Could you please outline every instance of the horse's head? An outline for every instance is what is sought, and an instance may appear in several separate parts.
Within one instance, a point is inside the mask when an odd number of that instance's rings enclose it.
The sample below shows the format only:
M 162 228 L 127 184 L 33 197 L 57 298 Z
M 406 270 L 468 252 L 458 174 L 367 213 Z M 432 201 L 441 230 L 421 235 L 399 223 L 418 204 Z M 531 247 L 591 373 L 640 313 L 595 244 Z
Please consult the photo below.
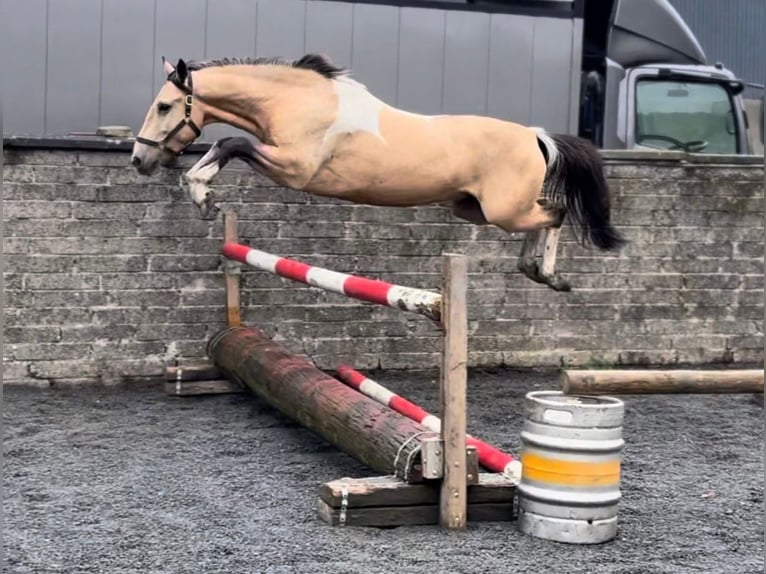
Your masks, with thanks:
M 146 175 L 153 173 L 160 165 L 167 166 L 189 146 L 201 134 L 202 112 L 193 107 L 193 91 L 192 76 L 184 61 L 180 59 L 175 67 L 163 58 L 163 67 L 168 78 L 157 94 L 148 111 L 133 148 L 132 163 L 139 173 Z

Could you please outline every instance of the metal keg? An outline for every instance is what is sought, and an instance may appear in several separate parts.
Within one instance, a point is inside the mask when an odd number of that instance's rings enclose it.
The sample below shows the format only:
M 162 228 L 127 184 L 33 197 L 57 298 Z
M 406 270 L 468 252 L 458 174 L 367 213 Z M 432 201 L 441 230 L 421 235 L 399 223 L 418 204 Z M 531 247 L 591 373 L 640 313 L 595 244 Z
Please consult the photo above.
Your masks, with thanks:
M 617 532 L 617 506 L 621 495 L 619 487 L 622 451 L 624 444 L 622 433 L 624 403 L 614 397 L 566 395 L 559 391 L 533 391 L 525 396 L 525 419 L 521 433 L 522 447 L 522 475 L 518 490 L 519 509 L 517 526 L 520 531 L 538 537 L 566 543 L 589 544 L 605 542 L 614 538 Z

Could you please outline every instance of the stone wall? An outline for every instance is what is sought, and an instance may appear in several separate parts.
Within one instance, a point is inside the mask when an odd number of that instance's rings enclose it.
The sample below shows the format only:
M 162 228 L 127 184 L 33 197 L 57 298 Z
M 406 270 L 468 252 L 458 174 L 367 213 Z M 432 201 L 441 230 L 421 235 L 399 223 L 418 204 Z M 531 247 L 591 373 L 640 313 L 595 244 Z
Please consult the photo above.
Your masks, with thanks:
M 417 287 L 432 288 L 440 286 L 441 252 L 449 250 L 471 255 L 469 304 L 471 366 L 644 365 L 730 363 L 763 364 L 763 158 L 690 158 L 681 154 L 607 153 L 608 174 L 615 196 L 615 222 L 631 243 L 618 254 L 604 254 L 577 246 L 569 227 L 564 231 L 557 264 L 574 285 L 571 293 L 556 293 L 523 277 L 515 268 L 522 236 L 508 237 L 495 228 L 473 226 L 454 219 L 446 207 L 395 209 L 346 204 L 279 188 L 232 163 L 219 176 L 213 188 L 240 220 L 240 237 L 251 246 L 330 268 Z M 225 314 L 221 257 L 222 220 L 201 221 L 178 183 L 182 169 L 199 155 L 185 155 L 180 167 L 149 178 L 137 176 L 128 165 L 130 146 L 125 143 L 69 144 L 8 139 L 4 148 L 4 382 L 101 380 L 105 382 L 158 375 L 178 358 L 204 357 L 206 340 L 224 326 Z M 247 268 L 243 274 L 242 302 L 244 322 L 257 324 L 324 369 L 343 361 L 361 368 L 437 368 L 441 340 L 434 326 L 424 318 L 353 301 Z

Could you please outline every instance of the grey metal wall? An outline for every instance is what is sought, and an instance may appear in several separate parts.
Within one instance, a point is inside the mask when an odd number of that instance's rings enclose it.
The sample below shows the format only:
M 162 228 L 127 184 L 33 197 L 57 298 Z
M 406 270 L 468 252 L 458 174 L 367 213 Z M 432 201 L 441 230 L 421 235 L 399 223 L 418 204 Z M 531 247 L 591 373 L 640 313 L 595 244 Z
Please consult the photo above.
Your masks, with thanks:
M 98 125 L 130 125 L 136 133 L 163 78 L 159 57 L 197 59 L 230 56 L 270 56 L 297 57 L 310 50 L 327 53 L 339 64 L 353 68 L 354 76 L 385 101 L 419 113 L 470 113 L 487 114 L 570 133 L 576 132 L 582 21 L 575 20 L 312 0 L 0 0 L 0 62 L 3 69 L 4 135 L 65 135 L 73 131 L 94 131 Z M 204 139 L 209 140 L 231 131 L 216 125 L 205 130 Z
M 711 63 L 720 61 L 744 80 L 762 84 L 766 82 L 766 0 L 669 0 L 694 32 Z M 745 92 L 748 97 L 760 97 L 762 92 L 750 89 Z

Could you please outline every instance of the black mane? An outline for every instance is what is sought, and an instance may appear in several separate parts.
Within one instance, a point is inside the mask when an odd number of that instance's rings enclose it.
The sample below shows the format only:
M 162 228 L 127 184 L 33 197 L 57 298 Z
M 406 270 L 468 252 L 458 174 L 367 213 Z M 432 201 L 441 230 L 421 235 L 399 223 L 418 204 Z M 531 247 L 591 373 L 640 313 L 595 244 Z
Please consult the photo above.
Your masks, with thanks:
M 187 64 L 188 71 L 193 71 L 211 67 L 217 67 L 231 65 L 271 65 L 286 66 L 310 70 L 314 71 L 326 78 L 333 79 L 348 74 L 348 70 L 335 65 L 322 55 L 312 53 L 305 55 L 299 59 L 295 60 L 290 60 L 278 57 L 264 57 L 226 58 L 203 61 L 192 61 Z

